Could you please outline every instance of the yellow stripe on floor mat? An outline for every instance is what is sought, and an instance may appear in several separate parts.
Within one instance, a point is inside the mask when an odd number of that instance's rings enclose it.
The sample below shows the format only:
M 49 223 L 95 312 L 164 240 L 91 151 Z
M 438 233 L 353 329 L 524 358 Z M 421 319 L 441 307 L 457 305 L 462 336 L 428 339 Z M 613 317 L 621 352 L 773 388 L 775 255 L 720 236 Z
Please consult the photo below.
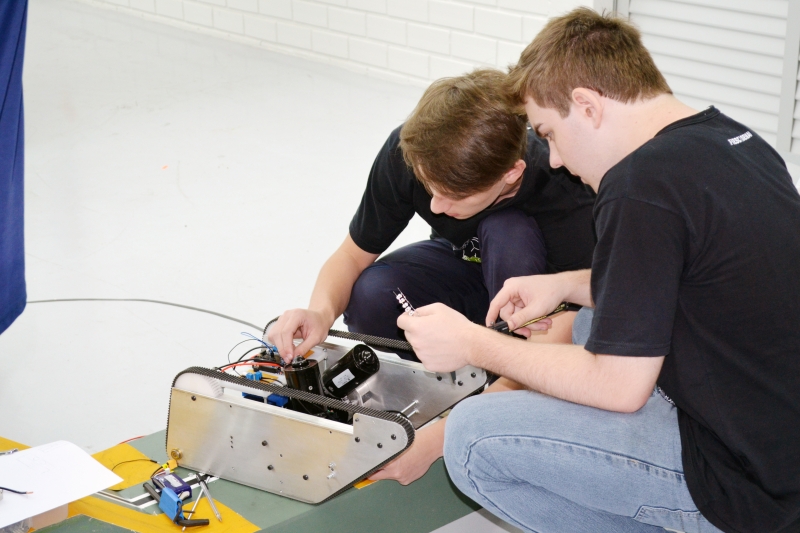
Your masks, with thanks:
M 20 451 L 29 448 L 29 446 L 1 437 L 0 438 L 0 452 L 9 450 L 15 448 L 19 449 Z

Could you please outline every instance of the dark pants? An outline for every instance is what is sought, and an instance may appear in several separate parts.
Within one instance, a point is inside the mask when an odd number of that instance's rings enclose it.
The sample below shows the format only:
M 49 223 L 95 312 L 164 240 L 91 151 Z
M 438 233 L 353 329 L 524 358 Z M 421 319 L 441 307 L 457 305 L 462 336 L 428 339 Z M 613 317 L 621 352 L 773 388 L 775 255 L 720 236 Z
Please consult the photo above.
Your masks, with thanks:
M 484 324 L 489 304 L 508 278 L 544 273 L 546 265 L 543 236 L 535 220 L 516 209 L 510 208 L 498 212 L 484 219 L 479 226 L 478 235 L 481 251 L 481 263 L 466 261 L 454 252 L 450 243 L 443 239 L 433 239 L 408 245 L 382 257 L 364 271 L 355 283 L 344 318 L 349 330 L 394 339 L 405 339 L 395 323 L 402 310 L 392 291 L 400 288 L 414 307 L 440 302 L 460 312 L 473 322 Z

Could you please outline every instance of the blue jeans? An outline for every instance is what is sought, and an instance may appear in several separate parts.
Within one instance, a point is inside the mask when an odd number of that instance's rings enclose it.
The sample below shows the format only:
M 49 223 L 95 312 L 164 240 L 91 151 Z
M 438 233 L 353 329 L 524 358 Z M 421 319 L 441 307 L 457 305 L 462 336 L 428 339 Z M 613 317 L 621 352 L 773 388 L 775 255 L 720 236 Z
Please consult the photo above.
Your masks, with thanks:
M 663 532 L 664 528 L 691 533 L 715 533 L 720 531 L 702 516 L 693 502 L 684 480 L 676 408 L 655 391 L 644 407 L 633 414 L 616 413 L 563 401 L 530 390 L 482 395 L 466 399 L 456 406 L 447 419 L 444 456 L 450 477 L 461 491 L 500 518 L 524 530 L 545 533 Z

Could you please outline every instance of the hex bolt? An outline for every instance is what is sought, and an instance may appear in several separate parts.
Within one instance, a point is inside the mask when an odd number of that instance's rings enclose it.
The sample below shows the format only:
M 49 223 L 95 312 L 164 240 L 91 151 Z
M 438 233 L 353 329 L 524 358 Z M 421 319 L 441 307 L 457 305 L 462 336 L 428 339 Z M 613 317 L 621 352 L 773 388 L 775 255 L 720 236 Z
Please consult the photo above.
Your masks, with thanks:
M 261 443 L 262 446 L 266 447 L 268 444 L 269 443 L 265 440 L 264 439 Z

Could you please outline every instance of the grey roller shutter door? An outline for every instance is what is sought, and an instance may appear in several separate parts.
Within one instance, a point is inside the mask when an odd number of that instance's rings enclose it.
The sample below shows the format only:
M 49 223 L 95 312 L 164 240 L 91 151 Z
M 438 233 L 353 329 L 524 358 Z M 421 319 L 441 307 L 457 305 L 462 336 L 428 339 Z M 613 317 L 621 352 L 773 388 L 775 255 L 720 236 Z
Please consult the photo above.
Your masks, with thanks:
M 789 0 L 631 0 L 626 6 L 631 21 L 642 31 L 644 42 L 677 97 L 692 107 L 700 109 L 715 105 L 728 115 L 752 128 L 768 142 L 776 147 Z M 800 140 L 800 117 L 795 122 L 795 132 Z

